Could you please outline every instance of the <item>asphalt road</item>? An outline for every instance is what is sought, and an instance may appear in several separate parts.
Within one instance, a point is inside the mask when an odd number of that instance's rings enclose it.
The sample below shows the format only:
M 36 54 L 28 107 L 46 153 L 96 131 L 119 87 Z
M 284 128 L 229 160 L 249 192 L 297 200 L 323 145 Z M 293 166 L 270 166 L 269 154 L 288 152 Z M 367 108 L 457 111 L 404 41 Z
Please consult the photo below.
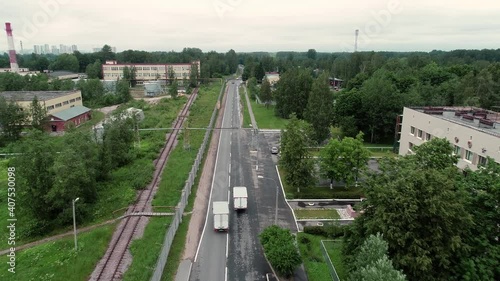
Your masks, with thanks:
M 270 153 L 270 148 L 277 141 L 262 134 L 255 134 L 255 129 L 241 129 L 235 130 L 222 130 L 219 145 L 208 215 L 202 236 L 200 246 L 191 270 L 190 280 L 209 281 L 259 281 L 267 280 L 265 275 L 272 272 L 265 259 L 258 237 L 264 228 L 274 224 L 276 199 L 276 190 L 278 190 L 278 226 L 290 228 L 292 232 L 296 232 L 297 228 L 292 213 L 284 199 L 275 167 L 278 158 Z M 218 233 L 213 231 L 213 215 L 211 210 L 212 202 L 228 200 L 229 191 L 232 186 L 246 186 L 248 193 L 248 207 L 246 211 L 240 212 L 233 211 L 233 201 L 229 200 L 230 206 L 229 233 Z M 222 127 L 240 127 L 240 98 L 245 98 L 242 93 L 241 97 L 237 91 L 238 81 L 232 84 L 230 80 Z M 299 269 L 295 277 L 297 281 L 307 280 L 303 269 Z
M 228 201 L 229 182 L 230 182 L 229 168 L 231 157 L 231 138 L 232 130 L 221 130 L 221 135 L 219 140 L 218 151 L 215 168 L 206 221 L 202 235 L 201 241 L 191 270 L 190 280 L 209 281 L 221 281 L 226 279 L 226 268 L 228 233 L 214 231 L 213 226 L 214 222 L 212 210 L 212 201 Z M 236 84 L 229 84 L 228 96 L 226 100 L 225 109 L 222 123 L 222 127 L 230 127 L 232 122 L 233 110 L 239 110 L 233 108 L 234 104 L 233 100 L 236 94 Z

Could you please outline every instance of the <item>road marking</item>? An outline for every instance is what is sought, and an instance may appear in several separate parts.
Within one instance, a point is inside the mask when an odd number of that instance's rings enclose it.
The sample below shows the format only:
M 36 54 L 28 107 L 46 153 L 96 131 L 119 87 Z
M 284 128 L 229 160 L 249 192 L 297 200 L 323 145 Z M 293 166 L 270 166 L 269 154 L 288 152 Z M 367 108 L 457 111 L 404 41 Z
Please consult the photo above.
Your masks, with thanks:
M 225 281 L 227 281 L 227 265 L 225 268 Z
M 258 165 L 256 165 L 256 172 L 258 169 Z
M 228 190 L 228 203 L 230 200 L 230 190 Z
M 230 159 L 231 157 L 231 151 L 230 153 Z
M 207 226 L 208 216 L 209 216 L 212 199 L 212 194 L 214 185 L 215 177 L 213 177 L 210 192 L 209 198 L 209 202 L 207 206 L 206 216 L 202 233 L 198 242 L 198 245 L 194 261 L 195 263 L 197 260 L 198 256 L 205 232 Z M 221 138 L 222 133 L 222 131 L 219 136 L 219 139 L 217 149 L 216 159 L 214 167 L 214 174 L 217 167 L 218 160 L 220 149 L 220 145 L 222 137 Z M 224 122 L 225 114 L 223 114 L 222 120 L 222 124 L 224 124 Z M 227 104 L 227 99 L 226 102 Z
M 226 239 L 227 237 L 226 242 L 226 258 L 228 258 L 228 254 L 229 240 L 229 234 L 227 234 Z
M 230 185 L 231 181 L 231 177 L 229 174 L 228 184 L 229 188 L 231 184 Z
M 229 165 L 229 173 L 231 173 L 231 162 Z

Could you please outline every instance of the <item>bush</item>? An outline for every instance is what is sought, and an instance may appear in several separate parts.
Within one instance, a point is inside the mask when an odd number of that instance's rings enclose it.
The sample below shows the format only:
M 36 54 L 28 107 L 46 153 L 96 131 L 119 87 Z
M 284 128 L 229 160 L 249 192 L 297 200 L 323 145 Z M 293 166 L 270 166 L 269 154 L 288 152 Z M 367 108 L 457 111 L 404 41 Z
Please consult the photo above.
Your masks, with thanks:
M 286 277 L 290 277 L 293 273 L 296 267 L 301 264 L 301 257 L 295 244 L 293 236 L 288 229 L 283 229 L 275 225 L 273 225 L 265 229 L 259 236 L 266 255 L 272 267 L 276 270 L 279 275 Z
M 343 226 L 336 223 L 332 223 L 324 226 L 305 226 L 304 229 L 304 233 L 322 236 L 330 238 L 338 238 L 344 236 L 346 226 Z
M 321 226 L 305 226 L 303 232 L 304 230 L 304 233 L 315 235 L 318 235 L 326 237 L 328 236 L 328 234 L 325 228 Z

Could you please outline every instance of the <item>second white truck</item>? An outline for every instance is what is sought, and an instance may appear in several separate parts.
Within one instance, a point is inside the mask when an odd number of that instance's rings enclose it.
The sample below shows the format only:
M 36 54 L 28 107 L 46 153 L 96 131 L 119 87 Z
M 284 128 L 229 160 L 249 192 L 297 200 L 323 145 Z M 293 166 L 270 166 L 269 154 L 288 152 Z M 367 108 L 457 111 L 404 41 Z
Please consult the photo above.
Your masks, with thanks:
M 247 209 L 247 204 L 248 198 L 247 189 L 248 188 L 239 186 L 237 187 L 233 187 L 234 210 L 238 211 L 239 210 L 243 210 Z
M 228 231 L 229 227 L 229 202 L 225 201 L 214 201 L 213 204 L 214 224 L 214 231 Z

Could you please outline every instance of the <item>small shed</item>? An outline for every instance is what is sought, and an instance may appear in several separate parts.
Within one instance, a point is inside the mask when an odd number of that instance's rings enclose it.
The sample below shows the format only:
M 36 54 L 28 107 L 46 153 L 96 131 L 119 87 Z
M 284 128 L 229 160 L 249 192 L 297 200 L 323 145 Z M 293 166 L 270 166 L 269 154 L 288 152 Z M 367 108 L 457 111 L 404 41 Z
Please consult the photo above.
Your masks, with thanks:
M 63 132 L 68 124 L 73 123 L 76 127 L 91 119 L 91 109 L 83 106 L 75 106 L 68 109 L 59 112 L 53 113 L 49 115 L 49 123 L 50 131 L 55 132 Z

